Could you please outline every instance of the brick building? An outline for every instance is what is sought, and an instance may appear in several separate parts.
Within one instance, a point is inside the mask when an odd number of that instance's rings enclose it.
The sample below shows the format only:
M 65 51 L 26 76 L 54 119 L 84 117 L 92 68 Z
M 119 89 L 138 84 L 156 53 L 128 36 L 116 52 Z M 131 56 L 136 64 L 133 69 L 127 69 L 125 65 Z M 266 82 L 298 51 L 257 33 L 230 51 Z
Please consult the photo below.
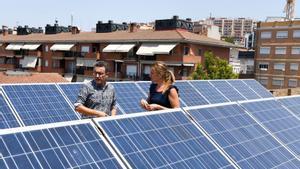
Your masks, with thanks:
M 299 82 L 300 76 L 299 72 L 300 54 L 300 23 L 299 19 L 294 21 L 266 22 L 262 22 L 258 23 L 257 28 L 257 40 L 255 60 L 255 76 L 258 81 L 269 89 L 299 87 Z
M 0 37 L 0 66 L 2 70 L 11 70 L 18 69 L 39 72 L 53 72 L 58 73 L 66 77 L 74 77 L 73 81 L 81 81 L 92 77 L 92 69 L 93 65 L 96 60 L 106 61 L 109 65 L 109 76 L 110 80 L 145 80 L 149 79 L 150 67 L 155 61 L 164 61 L 174 73 L 177 79 L 184 79 L 192 73 L 197 63 L 203 63 L 203 55 L 205 51 L 211 51 L 218 56 L 228 61 L 230 48 L 236 46 L 219 40 L 212 39 L 192 33 L 192 22 L 185 20 L 181 20 L 174 16 L 172 19 L 160 20 L 156 20 L 154 30 L 138 30 L 136 24 L 116 24 L 111 21 L 107 23 L 98 22 L 96 32 L 81 32 L 75 27 L 69 28 L 69 31 L 60 32 L 61 29 L 56 25 L 50 29 L 48 24 L 45 33 L 31 33 L 20 35 L 11 35 L 7 33 L 5 29 Z

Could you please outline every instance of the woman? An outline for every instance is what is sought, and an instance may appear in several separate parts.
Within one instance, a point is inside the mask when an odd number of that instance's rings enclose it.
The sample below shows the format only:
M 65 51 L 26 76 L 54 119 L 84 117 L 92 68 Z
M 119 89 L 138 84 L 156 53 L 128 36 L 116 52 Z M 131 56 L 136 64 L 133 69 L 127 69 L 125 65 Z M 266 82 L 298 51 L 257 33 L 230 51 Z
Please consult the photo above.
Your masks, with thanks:
M 180 105 L 177 87 L 172 84 L 175 82 L 175 78 L 173 73 L 169 70 L 168 70 L 166 65 L 162 63 L 157 62 L 152 66 L 151 71 L 151 78 L 152 84 L 150 85 L 149 94 L 147 100 L 142 99 L 141 102 L 141 106 L 145 109 L 151 111 L 155 110 L 159 110 L 173 108 L 178 108 Z

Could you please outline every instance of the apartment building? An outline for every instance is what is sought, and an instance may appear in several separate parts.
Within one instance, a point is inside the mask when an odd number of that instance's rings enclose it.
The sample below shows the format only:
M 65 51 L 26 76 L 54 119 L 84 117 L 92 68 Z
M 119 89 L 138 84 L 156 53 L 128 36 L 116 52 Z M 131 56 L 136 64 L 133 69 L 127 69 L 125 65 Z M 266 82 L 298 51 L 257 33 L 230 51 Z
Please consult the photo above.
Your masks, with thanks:
M 257 40 L 255 60 L 255 76 L 258 81 L 265 86 L 270 89 L 286 88 L 299 87 L 300 71 L 299 73 L 300 53 L 300 20 L 293 20 L 295 21 L 262 22 L 258 23 L 256 35 L 257 35 Z
M 233 19 L 227 18 L 209 18 L 208 17 L 207 22 L 211 22 L 214 26 L 215 25 L 219 27 L 219 32 L 220 32 L 222 37 L 233 37 L 236 44 L 244 44 L 244 38 L 245 34 L 253 32 L 255 28 L 256 24 L 256 23 L 254 20 L 245 18 L 237 18 Z
M 156 20 L 154 30 L 139 30 L 134 22 L 129 25 L 125 23 L 121 24 L 116 24 L 111 21 L 107 23 L 98 22 L 96 26 L 96 32 L 81 32 L 75 27 L 69 28 L 67 32 L 55 25 L 52 27 L 48 26 L 45 33 L 31 33 L 20 35 L 13 35 L 9 34 L 4 30 L 0 38 L 0 66 L 2 70 L 23 70 L 37 72 L 54 72 L 73 79 L 73 81 L 81 81 L 92 78 L 93 65 L 97 59 L 99 61 L 104 61 L 108 63 L 109 80 L 149 80 L 150 67 L 155 61 L 164 61 L 174 73 L 177 79 L 186 79 L 193 71 L 197 63 L 203 63 L 203 55 L 205 51 L 211 51 L 218 56 L 229 61 L 229 55 L 230 47 L 236 47 L 232 44 L 202 36 L 192 33 L 193 25 L 191 21 L 187 20 L 182 20 L 175 16 L 171 19 L 160 20 Z

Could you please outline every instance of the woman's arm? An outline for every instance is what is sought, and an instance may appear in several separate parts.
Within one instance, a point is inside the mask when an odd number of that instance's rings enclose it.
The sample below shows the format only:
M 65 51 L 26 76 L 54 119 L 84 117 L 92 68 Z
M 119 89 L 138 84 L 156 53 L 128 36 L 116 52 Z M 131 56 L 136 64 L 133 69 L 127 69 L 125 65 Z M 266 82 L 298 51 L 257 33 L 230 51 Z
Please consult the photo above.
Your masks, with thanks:
M 168 96 L 169 98 L 170 103 L 172 108 L 178 108 L 180 107 L 180 103 L 178 94 L 176 89 L 175 88 L 171 88 L 173 89 L 170 89 L 170 92 Z

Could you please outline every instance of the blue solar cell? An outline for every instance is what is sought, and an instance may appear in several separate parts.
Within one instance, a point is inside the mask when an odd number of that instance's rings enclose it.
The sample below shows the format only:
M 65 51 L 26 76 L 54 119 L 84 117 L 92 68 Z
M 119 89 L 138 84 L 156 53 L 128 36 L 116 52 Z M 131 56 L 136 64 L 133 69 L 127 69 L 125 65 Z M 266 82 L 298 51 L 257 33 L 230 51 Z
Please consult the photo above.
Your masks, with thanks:
M 185 115 L 182 111 L 176 110 L 166 112 L 142 114 L 128 118 L 106 119 L 98 119 L 97 123 L 98 123 L 118 150 L 133 168 L 234 168 L 231 164 L 211 143 Z
M 249 112 L 264 126 L 283 143 L 292 151 L 298 156 L 300 155 L 300 123 L 296 116 L 292 114 L 283 107 L 280 103 L 275 100 L 259 100 L 261 101 L 247 102 L 240 104 Z
M 252 99 L 257 99 L 261 98 L 260 96 L 247 85 L 241 80 L 227 80 L 228 83 L 232 86 L 241 94 L 246 98 L 249 100 Z
M 144 92 L 145 93 L 148 95 L 149 91 L 149 86 L 150 88 L 151 82 L 149 81 L 145 81 L 143 82 L 136 82 L 136 83 Z
M 181 102 L 181 107 L 186 106 L 204 105 L 209 104 L 207 100 L 192 86 L 190 85 L 188 81 L 178 81 L 174 84 L 178 87 L 179 91 L 179 93 L 180 99 L 183 101 L 183 105 Z
M 74 120 L 79 119 L 72 107 L 68 103 L 58 89 L 54 84 L 34 84 L 30 85 L 8 85 L 2 86 L 13 106 L 23 122 L 26 126 L 33 125 L 49 123 L 64 121 Z
M 212 85 L 216 87 L 221 93 L 231 101 L 239 101 L 246 100 L 246 98 L 244 97 L 229 84 L 224 80 L 211 80 L 213 81 L 209 81 Z
M 140 101 L 141 99 L 145 99 L 147 97 L 145 93 L 141 91 L 135 83 L 131 82 L 126 83 L 120 82 L 122 83 L 111 83 L 114 87 L 116 92 L 117 104 L 118 108 L 123 112 L 126 114 L 141 112 L 145 111 L 140 105 Z
M 248 80 L 244 80 L 242 81 L 246 84 L 259 95 L 263 98 L 269 98 L 274 96 L 265 88 L 259 83 L 255 80 L 246 79 Z
M 9 107 L 8 103 L 6 102 L 4 97 L 0 91 L 0 129 L 11 128 L 15 127 L 19 127 L 20 125 L 12 111 Z
M 295 96 L 297 97 L 287 97 L 278 99 L 281 103 L 296 115 L 297 115 L 299 119 L 300 117 L 300 96 Z
M 213 86 L 207 81 L 190 81 L 190 82 L 205 98 L 212 104 L 216 103 L 220 103 L 229 102 L 229 100 L 223 95 Z
M 78 95 L 79 92 L 83 84 L 84 83 L 65 83 L 63 84 L 58 84 L 58 85 L 62 90 L 67 97 L 70 101 L 71 103 L 75 103 L 77 99 Z
M 79 124 L 67 125 L 62 126 L 40 129 L 28 130 L 23 128 L 21 132 L 12 132 L 1 134 L 0 145 L 1 158 L 0 159 L 0 167 L 4 169 L 7 168 L 122 168 L 123 164 L 120 164 L 116 157 L 112 153 L 103 139 L 103 137 L 100 137 L 94 127 L 88 123 L 83 123 Z
M 240 107 L 236 104 L 229 104 L 231 105 L 226 105 L 202 108 L 187 108 L 187 110 L 192 116 L 204 129 L 222 148 L 234 161 L 236 161 L 241 168 L 275 168 L 278 166 L 289 168 L 295 168 L 299 167 L 300 162 L 294 159 L 297 159 L 257 123 Z

